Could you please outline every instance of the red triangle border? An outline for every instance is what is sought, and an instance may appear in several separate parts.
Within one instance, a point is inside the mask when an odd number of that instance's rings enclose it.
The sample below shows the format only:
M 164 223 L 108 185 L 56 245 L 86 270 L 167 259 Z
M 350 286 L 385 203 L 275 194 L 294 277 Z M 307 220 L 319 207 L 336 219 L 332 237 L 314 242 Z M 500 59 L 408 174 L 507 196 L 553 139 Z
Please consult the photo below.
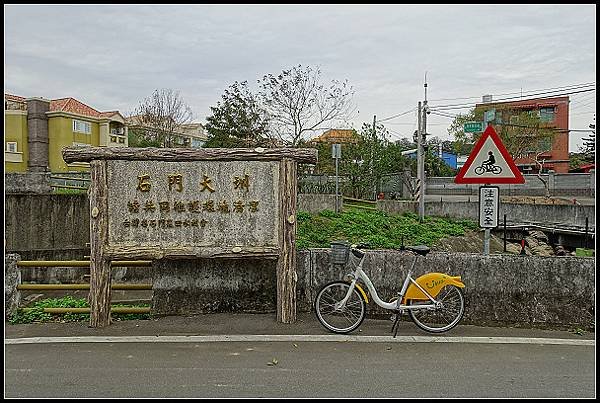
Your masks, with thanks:
M 473 150 L 470 154 L 467 160 L 455 178 L 454 183 L 461 184 L 522 184 L 526 181 L 517 167 L 497 133 L 491 125 L 489 125 L 484 132 L 476 144 Z M 489 177 L 483 178 L 465 178 L 464 176 L 468 171 L 488 137 L 490 137 L 500 152 L 514 176 L 513 178 L 508 177 L 498 178 Z

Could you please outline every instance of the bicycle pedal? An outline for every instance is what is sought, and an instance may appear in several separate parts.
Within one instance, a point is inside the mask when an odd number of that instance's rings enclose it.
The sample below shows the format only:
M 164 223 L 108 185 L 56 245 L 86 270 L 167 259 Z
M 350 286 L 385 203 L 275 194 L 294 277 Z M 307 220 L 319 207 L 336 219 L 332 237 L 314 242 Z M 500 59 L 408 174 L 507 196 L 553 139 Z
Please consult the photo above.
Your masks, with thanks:
M 390 320 L 390 321 L 394 322 L 396 319 L 397 316 L 398 315 L 395 314 L 391 315 Z

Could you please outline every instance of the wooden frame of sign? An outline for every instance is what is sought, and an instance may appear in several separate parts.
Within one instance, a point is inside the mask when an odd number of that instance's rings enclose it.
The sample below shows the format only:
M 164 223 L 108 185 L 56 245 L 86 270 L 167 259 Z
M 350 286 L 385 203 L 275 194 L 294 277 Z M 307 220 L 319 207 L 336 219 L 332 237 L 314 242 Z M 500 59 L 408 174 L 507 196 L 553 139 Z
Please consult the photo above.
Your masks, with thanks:
M 102 327 L 110 324 L 111 278 L 110 261 L 121 259 L 150 259 L 231 258 L 277 259 L 277 322 L 292 323 L 296 321 L 296 249 L 297 163 L 317 164 L 317 149 L 274 148 L 194 149 L 106 147 L 75 148 L 70 146 L 62 151 L 64 162 L 89 162 L 91 167 L 91 184 L 89 189 L 90 215 L 90 327 Z M 210 233 L 211 241 L 203 231 L 210 231 L 211 220 L 221 226 Z M 220 198 L 208 200 L 215 191 L 224 188 Z M 263 192 L 264 200 L 257 196 L 257 192 Z M 244 225 L 249 226 L 249 230 L 244 232 Z

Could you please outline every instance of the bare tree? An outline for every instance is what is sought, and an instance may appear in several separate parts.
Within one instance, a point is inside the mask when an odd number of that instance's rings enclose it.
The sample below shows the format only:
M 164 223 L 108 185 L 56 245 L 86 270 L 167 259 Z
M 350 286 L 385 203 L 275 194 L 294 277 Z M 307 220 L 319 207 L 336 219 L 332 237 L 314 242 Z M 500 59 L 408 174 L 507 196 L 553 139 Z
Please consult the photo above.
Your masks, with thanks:
M 157 143 L 164 147 L 173 147 L 176 145 L 175 140 L 183 125 L 192 121 L 193 114 L 191 108 L 183 101 L 178 92 L 171 89 L 156 89 L 153 94 L 142 101 L 136 109 L 130 118 L 130 124 L 138 136 L 148 141 Z
M 537 152 L 535 157 L 535 161 L 538 167 L 537 178 L 543 183 L 545 190 L 545 196 L 546 198 L 550 198 L 549 184 L 549 180 L 548 179 L 544 179 L 541 174 L 543 170 L 545 159 L 541 159 L 541 162 L 539 157 L 543 154 L 548 152 L 550 150 L 543 150 L 545 151 Z
M 352 112 L 351 98 L 354 91 L 347 81 L 341 82 L 333 79 L 327 87 L 321 83 L 320 70 L 298 65 L 277 75 L 268 74 L 258 81 L 260 85 L 259 96 L 271 118 L 273 133 L 283 142 L 293 146 L 298 144 L 304 134 L 321 128 L 324 123 L 346 119 Z

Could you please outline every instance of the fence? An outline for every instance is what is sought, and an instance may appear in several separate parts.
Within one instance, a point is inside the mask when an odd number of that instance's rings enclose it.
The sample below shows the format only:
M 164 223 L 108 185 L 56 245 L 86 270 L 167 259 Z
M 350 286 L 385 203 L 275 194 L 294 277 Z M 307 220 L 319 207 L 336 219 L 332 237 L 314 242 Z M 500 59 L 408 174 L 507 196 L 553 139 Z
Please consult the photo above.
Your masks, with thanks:
M 18 310 L 28 311 L 34 308 L 21 308 L 21 291 L 37 291 L 90 290 L 90 283 L 55 284 L 45 283 L 21 283 L 21 269 L 28 268 L 90 268 L 90 261 L 21 261 L 19 255 L 13 254 L 5 256 L 5 317 L 8 317 Z M 152 284 L 112 283 L 110 289 L 117 290 L 152 290 Z M 43 308 L 44 313 L 62 314 L 67 313 L 90 313 L 90 308 L 83 308 L 68 307 L 64 308 Z M 110 267 L 152 267 L 152 261 L 112 261 Z M 112 306 L 110 312 L 117 313 L 150 313 L 150 307 L 120 307 Z
M 370 187 L 374 185 L 363 186 L 353 190 L 347 177 L 340 177 L 340 182 L 343 195 L 351 197 L 374 200 L 376 193 L 383 192 L 386 199 L 410 199 L 411 195 L 407 185 L 413 182 L 414 178 L 403 178 L 403 173 L 384 174 L 379 180 L 376 187 L 376 192 Z M 548 174 L 540 174 L 541 178 L 546 182 L 551 196 L 584 196 L 593 197 L 595 193 L 595 171 L 593 170 L 589 173 L 575 173 L 557 174 L 552 172 Z M 427 177 L 426 184 L 426 194 L 445 195 L 477 195 L 480 185 L 454 184 L 454 177 Z M 501 195 L 546 196 L 546 188 L 539 175 L 524 174 L 525 183 L 516 185 L 499 185 Z M 300 180 L 299 193 L 318 193 L 335 194 L 335 176 L 321 175 L 304 175 Z
M 88 189 L 91 181 L 89 172 L 78 172 L 74 173 L 68 172 L 70 173 L 58 173 L 50 175 L 50 186 L 54 189 L 65 189 L 82 190 L 84 191 Z

